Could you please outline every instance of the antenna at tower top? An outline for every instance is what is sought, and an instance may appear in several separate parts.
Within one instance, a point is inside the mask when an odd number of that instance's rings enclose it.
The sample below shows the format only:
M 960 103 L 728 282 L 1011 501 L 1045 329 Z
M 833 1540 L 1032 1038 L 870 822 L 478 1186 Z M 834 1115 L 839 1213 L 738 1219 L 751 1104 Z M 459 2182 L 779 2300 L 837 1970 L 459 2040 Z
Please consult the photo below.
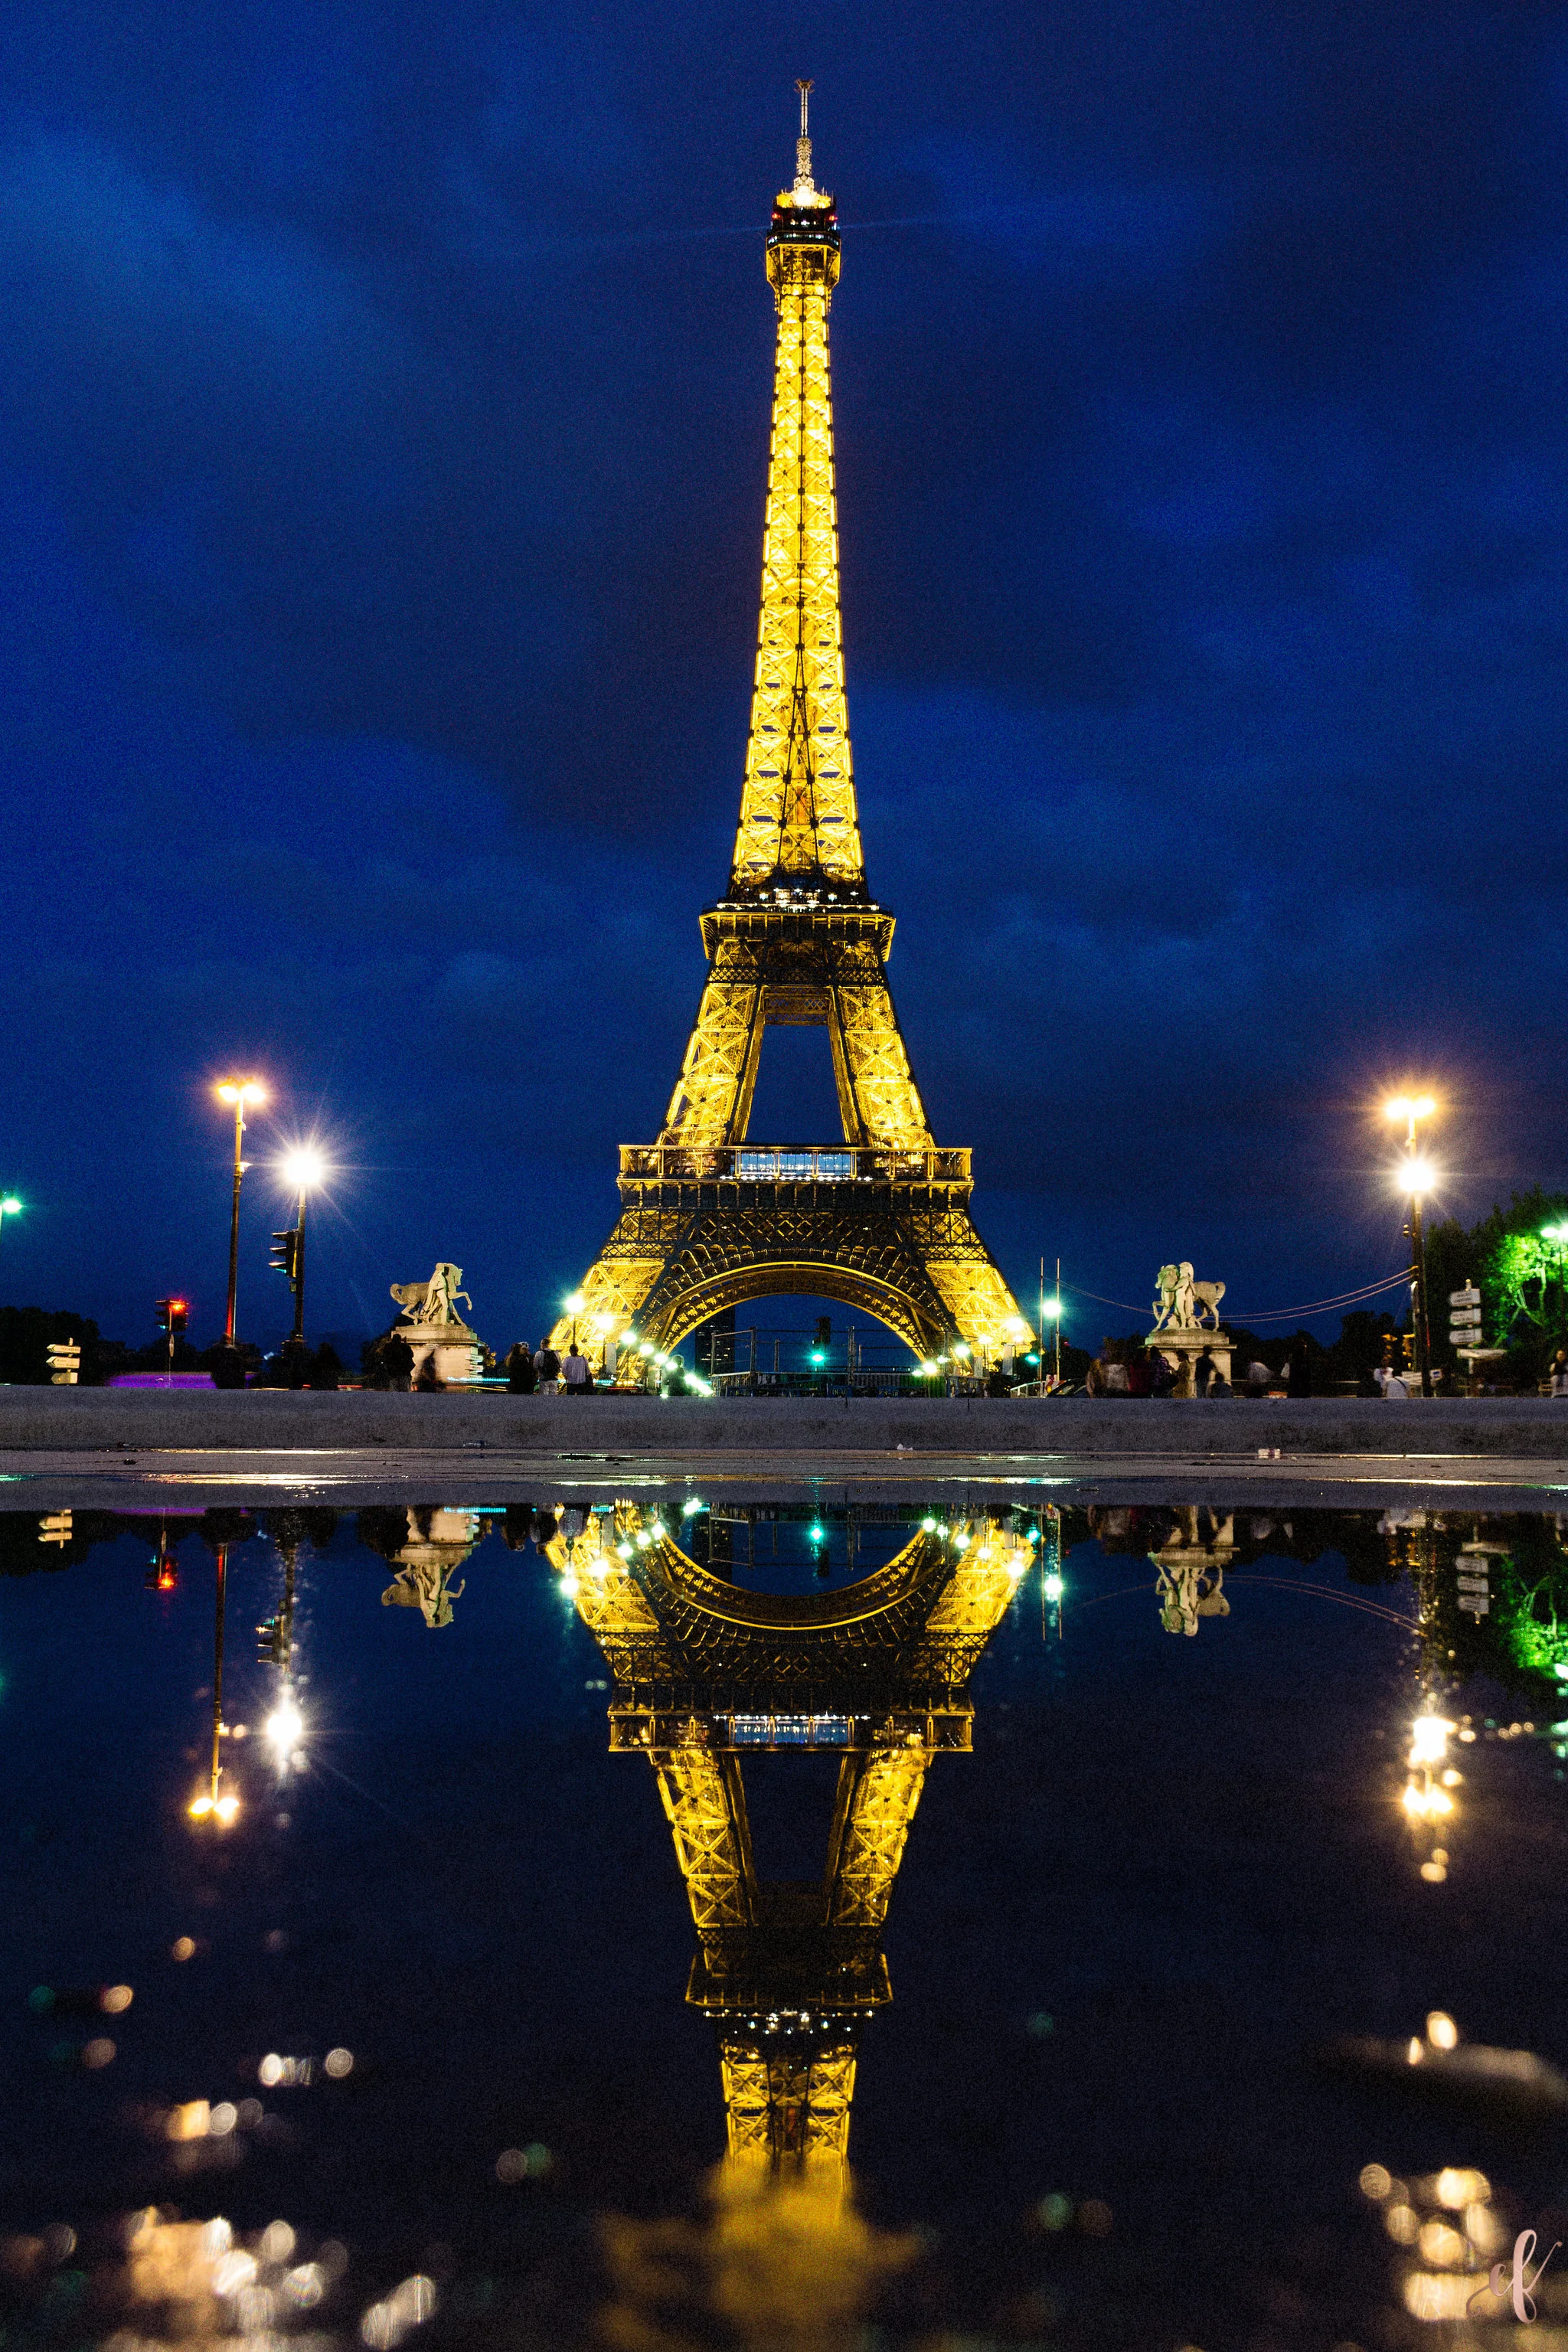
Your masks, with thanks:
M 796 203 L 815 201 L 816 194 L 811 168 L 811 142 L 808 133 L 808 97 L 815 84 L 811 79 L 797 79 L 796 87 L 800 96 L 800 133 L 797 142 L 795 182 L 793 195 Z

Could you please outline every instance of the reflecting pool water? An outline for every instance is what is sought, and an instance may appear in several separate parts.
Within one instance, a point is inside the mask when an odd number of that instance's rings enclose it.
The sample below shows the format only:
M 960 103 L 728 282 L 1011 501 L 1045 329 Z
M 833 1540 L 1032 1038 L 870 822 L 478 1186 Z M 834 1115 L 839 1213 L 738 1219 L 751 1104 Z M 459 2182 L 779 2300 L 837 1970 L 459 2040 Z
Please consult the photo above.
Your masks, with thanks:
M 0 1928 L 0 2316 L 5 2347 L 394 2345 L 910 2347 L 1320 2347 L 1568 2337 L 1567 2238 L 1563 1957 L 1568 1916 L 1568 1522 L 1525 1516 L 1054 1507 L 1026 1485 L 703 1485 L 542 1490 L 533 1505 L 0 1517 L 0 1812 L 8 1897 Z

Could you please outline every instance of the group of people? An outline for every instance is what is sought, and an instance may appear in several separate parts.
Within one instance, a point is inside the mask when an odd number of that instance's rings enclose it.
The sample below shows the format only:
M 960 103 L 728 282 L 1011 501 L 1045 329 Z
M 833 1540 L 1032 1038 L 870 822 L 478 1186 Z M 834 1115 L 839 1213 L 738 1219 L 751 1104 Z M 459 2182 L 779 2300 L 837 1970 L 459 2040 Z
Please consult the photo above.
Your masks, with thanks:
M 577 1347 L 575 1335 L 563 1359 L 543 1339 L 536 1350 L 531 1351 L 525 1342 L 515 1343 L 505 1360 L 508 1391 L 514 1394 L 563 1394 L 581 1396 L 595 1392 L 592 1367 Z
M 1141 1341 L 1119 1344 L 1108 1335 L 1085 1380 L 1087 1395 L 1169 1396 L 1176 1391 L 1181 1378 L 1181 1367 L 1163 1352 Z M 1291 1348 L 1279 1373 L 1258 1359 L 1248 1364 L 1244 1386 L 1233 1387 L 1220 1362 L 1206 1346 L 1192 1363 L 1193 1393 L 1199 1398 L 1222 1399 L 1239 1393 L 1260 1399 L 1283 1387 L 1289 1398 L 1310 1397 L 1312 1391 L 1310 1360 L 1303 1348 Z

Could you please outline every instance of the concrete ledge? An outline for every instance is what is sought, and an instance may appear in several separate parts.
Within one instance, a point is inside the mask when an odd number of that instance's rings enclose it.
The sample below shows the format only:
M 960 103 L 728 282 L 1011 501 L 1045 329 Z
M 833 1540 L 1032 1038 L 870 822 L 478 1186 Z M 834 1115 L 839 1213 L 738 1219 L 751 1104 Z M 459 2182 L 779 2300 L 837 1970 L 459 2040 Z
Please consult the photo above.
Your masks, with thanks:
M 110 1390 L 0 1387 L 0 1453 L 139 1453 L 162 1449 L 330 1451 L 386 1447 L 416 1452 L 472 1449 L 570 1458 L 574 1454 L 763 1453 L 1110 1457 L 1128 1455 L 1255 1461 L 1263 1446 L 1291 1455 L 1488 1455 L 1568 1463 L 1568 1400 L 1312 1401 L 879 1399 L 518 1398 L 498 1392 L 427 1396 L 355 1392 Z

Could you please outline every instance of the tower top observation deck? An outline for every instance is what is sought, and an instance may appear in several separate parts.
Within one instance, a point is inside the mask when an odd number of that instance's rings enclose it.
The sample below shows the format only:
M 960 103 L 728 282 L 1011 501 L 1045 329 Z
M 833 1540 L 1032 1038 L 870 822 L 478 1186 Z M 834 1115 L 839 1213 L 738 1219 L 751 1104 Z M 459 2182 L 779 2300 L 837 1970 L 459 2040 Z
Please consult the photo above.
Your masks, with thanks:
M 814 83 L 807 79 L 799 81 L 801 131 L 796 144 L 796 173 L 793 187 L 780 192 L 775 200 L 766 243 L 766 269 L 780 306 L 786 288 L 814 283 L 828 299 L 839 276 L 840 241 L 834 197 L 816 187 L 812 174 L 812 144 L 808 132 L 808 98 Z

